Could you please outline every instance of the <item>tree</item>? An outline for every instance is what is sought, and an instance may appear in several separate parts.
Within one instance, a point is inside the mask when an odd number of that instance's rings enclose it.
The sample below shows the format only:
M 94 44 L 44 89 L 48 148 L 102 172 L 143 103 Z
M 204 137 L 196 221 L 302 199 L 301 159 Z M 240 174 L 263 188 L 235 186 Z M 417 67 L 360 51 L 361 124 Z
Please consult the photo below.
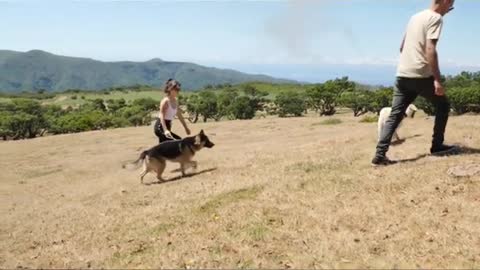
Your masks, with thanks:
M 231 105 L 231 110 L 232 116 L 236 119 L 246 120 L 247 119 L 252 119 L 255 115 L 256 112 L 255 105 L 251 98 L 247 96 L 240 96 L 236 98 L 235 99 L 234 101 Z
M 13 113 L 5 111 L 1 111 L 0 109 L 0 138 L 1 136 L 3 140 L 7 140 L 8 137 L 13 137 L 15 132 L 12 127 L 12 122 L 11 124 Z M 0 104 L 1 106 L 1 102 Z
M 47 126 L 47 122 L 43 115 L 43 109 L 38 101 L 30 99 L 13 99 L 13 107 L 10 108 L 13 114 L 9 120 L 10 126 L 15 134 L 13 139 L 34 138 L 43 132 L 43 131 Z
M 354 117 L 360 116 L 368 112 L 372 101 L 373 93 L 367 90 L 361 90 L 355 89 L 355 90 L 342 93 L 340 97 L 339 102 L 343 107 L 349 108 L 353 111 Z
M 232 88 L 228 88 L 219 92 L 217 96 L 217 100 L 218 114 L 216 118 L 219 119 L 222 117 L 226 117 L 230 119 L 234 118 L 234 114 L 233 109 L 232 107 L 239 95 L 237 90 Z
M 188 120 L 193 123 L 196 123 L 198 120 L 200 113 L 199 109 L 200 107 L 200 99 L 198 95 L 196 94 L 191 94 L 186 100 L 185 102 L 186 106 L 186 110 L 189 115 Z
M 332 115 L 336 112 L 335 108 L 337 103 L 337 99 L 340 94 L 335 87 L 331 87 L 332 85 L 327 86 L 323 85 L 317 85 L 314 87 L 306 90 L 306 94 L 308 105 L 321 115 Z
M 373 92 L 369 110 L 374 113 L 379 114 L 382 108 L 391 106 L 393 95 L 393 88 L 387 88 L 383 87 Z
M 268 96 L 268 92 L 263 91 L 259 90 L 255 87 L 247 84 L 248 85 L 243 86 L 243 91 L 245 95 L 250 97 L 252 106 L 254 106 L 255 110 L 255 111 L 259 111 L 263 110 L 264 104 L 267 101 L 265 97 Z
M 198 104 L 198 111 L 200 115 L 202 115 L 204 123 L 205 121 L 206 123 L 208 119 L 215 119 L 217 114 L 218 114 L 217 99 L 215 93 L 211 91 L 203 91 L 198 94 L 199 99 Z
M 106 105 L 108 109 L 108 111 L 114 113 L 127 106 L 125 99 L 121 98 L 119 99 L 110 99 L 106 101 Z
M 140 126 L 149 124 L 152 120 L 149 111 L 145 110 L 145 108 L 139 105 L 133 105 L 125 107 L 119 111 L 120 117 L 128 121 L 131 125 L 136 126 Z
M 138 106 L 142 107 L 142 109 L 148 112 L 158 111 L 159 109 L 159 103 L 153 99 L 151 98 L 141 98 L 133 101 L 132 104 L 134 106 Z
M 306 105 L 305 101 L 303 97 L 300 93 L 293 91 L 286 91 L 278 94 L 276 97 L 274 102 L 276 106 L 276 111 L 280 117 L 285 117 L 290 115 L 297 116 L 302 116 L 302 115 L 306 109 Z
M 452 108 L 457 114 L 463 114 L 469 112 L 479 112 L 480 110 L 479 105 L 480 107 L 480 88 L 472 87 L 468 87 L 462 88 L 456 87 L 458 88 L 453 88 L 449 89 L 447 94 Z
M 323 115 L 327 116 L 335 114 L 340 95 L 344 92 L 348 91 L 352 91 L 355 87 L 354 83 L 349 81 L 347 76 L 340 79 L 330 80 L 322 84 L 318 84 L 312 88 L 306 90 L 307 104 L 317 112 L 319 112 L 323 117 Z
M 445 84 L 447 89 L 457 87 L 464 88 L 472 86 L 480 83 L 480 71 L 478 72 L 468 72 L 464 71 L 459 74 L 455 76 L 448 76 L 445 81 Z
M 45 119 L 47 123 L 47 130 L 49 133 L 56 134 L 62 133 L 60 128 L 57 124 L 57 119 L 70 112 L 67 110 L 63 110 L 60 106 L 56 105 L 45 105 L 43 108 L 43 114 Z
M 106 107 L 104 103 L 104 100 L 102 99 L 96 98 L 98 99 L 91 100 L 90 103 L 83 106 L 85 108 L 90 107 L 91 110 L 95 110 L 106 111 Z

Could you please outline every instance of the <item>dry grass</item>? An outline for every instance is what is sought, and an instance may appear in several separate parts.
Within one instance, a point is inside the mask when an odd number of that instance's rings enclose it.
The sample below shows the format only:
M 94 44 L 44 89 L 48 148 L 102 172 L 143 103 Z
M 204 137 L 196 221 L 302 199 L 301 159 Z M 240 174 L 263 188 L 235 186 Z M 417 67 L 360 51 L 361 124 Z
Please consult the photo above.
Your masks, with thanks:
M 362 123 L 349 115 L 335 116 L 342 121 L 334 125 L 316 125 L 323 120 L 316 117 L 223 122 L 193 125 L 192 130 L 205 129 L 217 146 L 201 151 L 198 156 L 200 174 L 159 185 L 140 185 L 138 172 L 120 169 L 123 162 L 136 159 L 141 150 L 157 142 L 150 127 L 121 129 L 42 138 L 33 140 L 1 143 L 0 210 L 0 267 L 67 268 L 363 268 L 473 268 L 480 268 L 480 177 L 453 178 L 446 173 L 450 167 L 465 164 L 480 163 L 480 155 L 472 153 L 446 158 L 423 156 L 428 151 L 433 120 L 420 117 L 405 123 L 399 134 L 408 138 L 405 144 L 391 148 L 390 158 L 410 160 L 388 168 L 371 168 L 370 163 L 376 142 L 376 124 Z M 447 135 L 448 142 L 473 147 L 480 146 L 480 138 L 475 136 L 480 125 L 480 117 L 465 116 L 450 119 Z M 165 176 L 170 179 L 178 176 L 175 165 L 169 165 Z M 149 175 L 145 181 L 154 182 L 155 175 Z M 177 122 L 174 126 L 181 135 L 180 126 Z

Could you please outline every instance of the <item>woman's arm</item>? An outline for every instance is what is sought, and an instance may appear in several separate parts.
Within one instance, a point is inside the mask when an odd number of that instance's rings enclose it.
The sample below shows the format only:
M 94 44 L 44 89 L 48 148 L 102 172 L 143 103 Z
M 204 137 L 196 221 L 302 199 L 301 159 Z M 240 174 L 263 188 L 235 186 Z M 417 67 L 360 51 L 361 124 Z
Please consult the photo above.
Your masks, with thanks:
M 165 120 L 165 117 L 164 117 L 168 108 L 168 106 L 167 99 L 165 98 L 161 101 L 160 106 L 160 111 L 159 116 L 162 127 L 164 131 L 164 132 L 168 131 Z

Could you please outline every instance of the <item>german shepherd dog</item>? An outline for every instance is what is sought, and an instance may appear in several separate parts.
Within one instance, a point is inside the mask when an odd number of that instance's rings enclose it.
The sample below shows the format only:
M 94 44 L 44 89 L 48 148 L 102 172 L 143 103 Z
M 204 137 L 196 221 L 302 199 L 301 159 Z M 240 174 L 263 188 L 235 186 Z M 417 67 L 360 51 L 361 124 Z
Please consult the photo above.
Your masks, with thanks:
M 186 176 L 185 169 L 190 166 L 196 169 L 197 165 L 197 162 L 192 160 L 194 154 L 203 148 L 203 147 L 212 148 L 214 145 L 205 134 L 202 129 L 199 134 L 179 140 L 165 141 L 141 153 L 140 157 L 132 164 L 138 165 L 142 160 L 143 164 L 143 170 L 140 176 L 141 183 L 143 184 L 143 179 L 147 173 L 153 171 L 157 173 L 157 179 L 161 182 L 166 181 L 161 177 L 166 167 L 166 161 L 175 162 L 180 163 L 180 169 L 183 177 Z

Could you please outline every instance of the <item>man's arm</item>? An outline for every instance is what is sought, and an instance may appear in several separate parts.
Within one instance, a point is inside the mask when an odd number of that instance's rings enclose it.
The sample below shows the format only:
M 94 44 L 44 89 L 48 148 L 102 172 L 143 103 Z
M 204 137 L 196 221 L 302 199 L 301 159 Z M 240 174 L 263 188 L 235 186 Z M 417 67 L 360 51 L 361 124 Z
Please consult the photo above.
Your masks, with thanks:
M 405 34 L 401 43 L 400 49 L 400 53 L 404 52 L 403 51 L 404 46 L 406 37 L 406 34 Z
M 438 54 L 436 48 L 437 43 L 438 39 L 427 39 L 426 53 L 428 64 L 430 65 L 434 78 L 435 95 L 440 96 L 444 96 L 445 94 L 445 90 L 441 83 L 441 74 L 439 68 L 438 58 Z
M 427 60 L 432 72 L 436 82 L 440 83 L 441 79 L 441 74 L 439 68 L 437 49 L 437 44 L 441 34 L 443 26 L 443 20 L 441 16 L 431 20 L 427 28 L 426 37 L 427 41 L 426 48 L 426 54 Z
M 441 80 L 441 75 L 439 67 L 437 48 L 436 50 L 438 40 L 436 39 L 427 39 L 426 53 L 427 59 L 433 73 L 433 75 L 436 81 L 440 82 Z

